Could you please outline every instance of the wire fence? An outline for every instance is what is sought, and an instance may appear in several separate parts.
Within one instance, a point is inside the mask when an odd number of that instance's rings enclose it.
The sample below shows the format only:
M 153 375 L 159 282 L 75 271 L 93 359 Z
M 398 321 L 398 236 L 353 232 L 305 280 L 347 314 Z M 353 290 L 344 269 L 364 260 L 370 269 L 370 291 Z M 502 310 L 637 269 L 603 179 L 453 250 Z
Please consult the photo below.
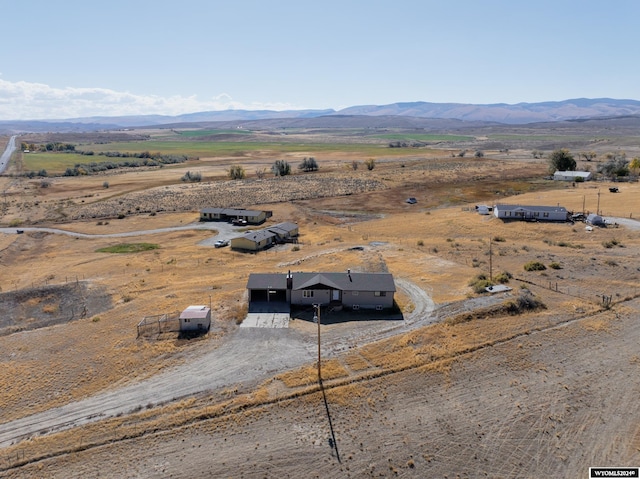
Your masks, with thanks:
M 151 337 L 156 336 L 162 333 L 175 332 L 180 332 L 180 312 L 174 312 L 157 315 L 146 316 L 137 324 L 137 338 L 144 337 Z

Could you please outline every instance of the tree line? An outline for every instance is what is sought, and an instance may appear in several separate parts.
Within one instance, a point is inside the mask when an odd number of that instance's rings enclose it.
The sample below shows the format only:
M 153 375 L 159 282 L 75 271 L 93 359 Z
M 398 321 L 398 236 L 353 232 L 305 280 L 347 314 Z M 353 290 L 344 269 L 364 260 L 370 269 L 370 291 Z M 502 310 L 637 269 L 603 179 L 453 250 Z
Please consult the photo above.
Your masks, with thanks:
M 640 157 L 635 157 L 629 161 L 624 151 L 613 153 L 608 153 L 603 156 L 605 161 L 597 165 L 597 173 L 609 178 L 626 177 L 632 174 L 637 175 L 640 171 Z M 551 175 L 556 171 L 576 171 L 577 163 L 573 154 L 565 148 L 555 150 L 548 156 L 549 172 Z M 597 158 L 596 152 L 579 152 L 579 158 L 583 158 L 589 162 Z M 536 150 L 532 152 L 534 158 L 541 158 L 543 153 Z

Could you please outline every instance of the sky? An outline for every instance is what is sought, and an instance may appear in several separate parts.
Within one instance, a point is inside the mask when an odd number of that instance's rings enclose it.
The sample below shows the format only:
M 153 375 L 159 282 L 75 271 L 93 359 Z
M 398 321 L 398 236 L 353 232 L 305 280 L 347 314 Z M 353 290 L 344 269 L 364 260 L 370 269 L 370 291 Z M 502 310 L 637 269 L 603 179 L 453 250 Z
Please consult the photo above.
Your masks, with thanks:
M 16 0 L 3 3 L 3 39 L 0 49 L 0 120 L 52 119 L 149 114 L 173 115 L 203 111 L 233 109 L 266 110 L 311 109 L 339 109 L 351 106 L 420 101 L 485 104 L 554 101 L 576 98 L 640 99 L 640 42 L 638 38 L 639 0 L 324 0 L 320 1 L 294 0 Z

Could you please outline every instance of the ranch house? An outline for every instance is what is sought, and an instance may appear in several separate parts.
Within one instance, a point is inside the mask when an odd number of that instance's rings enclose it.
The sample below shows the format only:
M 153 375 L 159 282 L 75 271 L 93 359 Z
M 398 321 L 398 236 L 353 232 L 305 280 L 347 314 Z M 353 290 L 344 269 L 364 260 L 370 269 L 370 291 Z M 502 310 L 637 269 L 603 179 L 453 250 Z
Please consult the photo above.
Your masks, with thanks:
M 247 286 L 249 298 L 249 308 L 258 303 L 276 302 L 296 306 L 300 306 L 318 304 L 322 306 L 343 307 L 355 310 L 364 309 L 382 310 L 392 308 L 394 304 L 395 283 L 391 274 L 387 273 L 354 273 L 349 270 L 343 273 L 325 273 L 299 272 L 283 274 L 277 273 L 254 273 L 250 275 Z
M 565 207 L 557 206 L 532 206 L 512 205 L 496 204 L 493 209 L 495 217 L 505 220 L 549 221 L 568 221 L 569 214 Z
M 231 239 L 230 244 L 232 249 L 248 251 L 259 251 L 270 247 L 276 244 L 290 242 L 295 242 L 299 234 L 299 229 L 297 224 L 288 222 L 277 224 L 261 230 L 256 230 L 248 232 L 241 236 Z

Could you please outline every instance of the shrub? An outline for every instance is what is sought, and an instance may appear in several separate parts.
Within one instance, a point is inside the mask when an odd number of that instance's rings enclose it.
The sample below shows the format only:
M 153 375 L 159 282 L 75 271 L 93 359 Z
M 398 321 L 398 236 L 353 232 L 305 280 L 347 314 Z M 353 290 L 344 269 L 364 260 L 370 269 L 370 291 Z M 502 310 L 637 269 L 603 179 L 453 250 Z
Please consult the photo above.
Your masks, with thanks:
M 186 182 L 199 182 L 202 180 L 202 176 L 200 172 L 192 172 L 188 171 L 182 176 L 181 181 Z
M 530 261 L 524 265 L 524 270 L 527 271 L 541 271 L 546 270 L 546 266 L 542 263 L 538 261 Z
M 496 242 L 504 242 L 506 241 L 504 237 L 500 236 L 495 236 L 494 238 L 493 236 L 493 241 Z
M 607 241 L 603 241 L 602 244 L 605 248 L 609 249 L 614 247 L 615 246 L 619 245 L 622 246 L 616 239 L 614 239 Z
M 109 187 L 109 183 L 108 181 L 104 181 L 102 185 L 104 187 L 102 188 L 108 189 Z
M 549 267 L 556 270 L 562 269 L 562 267 L 559 263 L 555 262 L 551 262 L 553 263 L 550 263 Z
M 238 180 L 246 178 L 245 177 L 245 171 L 243 167 L 239 165 L 232 165 L 229 170 L 229 175 L 230 179 L 234 180 Z
M 505 271 L 498 274 L 493 277 L 494 281 L 501 284 L 505 284 L 509 282 L 509 280 L 513 278 L 512 274 L 508 272 Z
M 540 300 L 534 297 L 534 295 L 528 290 L 522 290 L 520 295 L 516 299 L 508 301 L 504 303 L 505 311 L 512 315 L 521 314 L 528 311 L 533 311 L 541 309 L 546 309 L 546 305 Z
M 480 294 L 486 292 L 486 287 L 492 286 L 492 282 L 488 279 L 486 275 L 482 274 L 479 274 L 472 279 L 469 283 L 469 286 L 471 286 L 475 294 Z
M 422 240 L 418 240 L 417 243 L 418 246 L 424 246 L 424 241 Z

